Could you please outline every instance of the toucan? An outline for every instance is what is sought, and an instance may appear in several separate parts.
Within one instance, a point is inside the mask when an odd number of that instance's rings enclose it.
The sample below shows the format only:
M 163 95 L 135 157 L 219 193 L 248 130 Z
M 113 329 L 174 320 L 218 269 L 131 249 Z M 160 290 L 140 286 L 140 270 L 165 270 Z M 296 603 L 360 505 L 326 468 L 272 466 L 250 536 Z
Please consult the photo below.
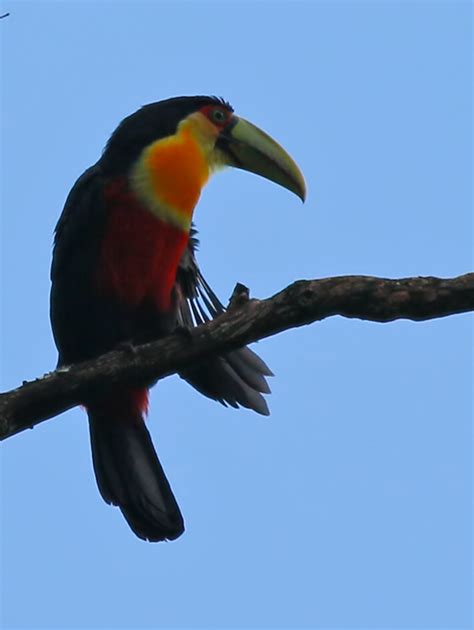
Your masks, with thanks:
M 184 96 L 148 104 L 123 120 L 111 135 L 99 160 L 79 177 L 68 196 L 55 231 L 51 278 L 50 312 L 59 368 L 95 358 L 118 347 L 132 347 L 160 338 L 177 330 L 189 329 L 219 315 L 225 309 L 201 273 L 195 258 L 197 240 L 192 214 L 210 174 L 227 165 L 261 175 L 305 199 L 305 183 L 301 171 L 285 150 L 258 127 L 236 115 L 228 102 L 213 96 Z M 152 541 L 174 540 L 184 532 L 184 520 L 156 453 L 144 420 L 148 410 L 148 391 L 153 382 L 137 386 L 109 388 L 92 393 L 82 402 L 88 414 L 93 465 L 100 494 L 107 503 L 118 506 L 133 532 L 141 539 Z M 248 348 L 242 348 L 185 368 L 179 375 L 204 395 L 233 407 L 245 407 L 267 416 L 269 412 L 263 395 L 270 391 L 265 377 L 272 374 L 264 361 Z

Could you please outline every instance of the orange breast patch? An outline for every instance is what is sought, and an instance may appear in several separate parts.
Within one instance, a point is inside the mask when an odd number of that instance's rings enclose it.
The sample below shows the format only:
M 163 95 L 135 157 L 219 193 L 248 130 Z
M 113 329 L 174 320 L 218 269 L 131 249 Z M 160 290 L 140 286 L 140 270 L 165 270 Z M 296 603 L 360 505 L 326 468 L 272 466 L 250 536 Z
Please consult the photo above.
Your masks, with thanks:
M 155 195 L 167 205 L 187 213 L 192 213 L 200 195 L 201 191 L 209 176 L 209 170 L 207 161 L 200 147 L 188 130 L 178 135 L 155 143 L 150 149 L 146 158 L 147 165 L 151 175 L 151 179 Z
M 206 154 L 189 126 L 183 126 L 175 135 L 156 141 L 144 150 L 133 170 L 131 180 L 132 186 L 145 205 L 157 218 L 169 222 L 182 229 L 189 229 L 191 222 L 193 211 L 199 199 L 201 191 L 209 177 L 209 166 Z

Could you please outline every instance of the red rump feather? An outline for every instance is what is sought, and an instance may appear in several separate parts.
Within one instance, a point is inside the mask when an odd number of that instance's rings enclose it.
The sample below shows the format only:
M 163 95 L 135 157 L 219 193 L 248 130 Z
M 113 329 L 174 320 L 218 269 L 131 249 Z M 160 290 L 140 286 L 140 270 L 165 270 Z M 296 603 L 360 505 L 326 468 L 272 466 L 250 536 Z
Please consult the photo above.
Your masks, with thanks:
M 102 397 L 100 401 L 93 404 L 95 410 L 114 418 L 122 418 L 127 419 L 128 417 L 136 415 L 139 421 L 148 414 L 149 402 L 149 391 L 145 388 L 116 388 L 107 395 Z
M 101 292 L 111 295 L 131 306 L 139 305 L 144 299 L 150 299 L 162 313 L 171 309 L 171 296 L 178 266 L 189 237 L 188 233 L 156 217 L 140 204 L 124 179 L 118 179 L 108 184 L 105 190 L 105 199 L 107 214 L 107 224 L 100 254 L 100 263 L 97 281 Z

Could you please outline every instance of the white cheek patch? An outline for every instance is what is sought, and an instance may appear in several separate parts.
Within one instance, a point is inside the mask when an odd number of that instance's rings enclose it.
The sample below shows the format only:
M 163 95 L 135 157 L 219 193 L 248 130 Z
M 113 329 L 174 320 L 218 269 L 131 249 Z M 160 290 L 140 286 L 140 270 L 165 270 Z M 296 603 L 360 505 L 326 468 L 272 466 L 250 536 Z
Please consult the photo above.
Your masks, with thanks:
M 215 147 L 209 159 L 209 164 L 210 172 L 213 173 L 220 171 L 229 166 L 228 160 L 228 156 L 221 150 Z

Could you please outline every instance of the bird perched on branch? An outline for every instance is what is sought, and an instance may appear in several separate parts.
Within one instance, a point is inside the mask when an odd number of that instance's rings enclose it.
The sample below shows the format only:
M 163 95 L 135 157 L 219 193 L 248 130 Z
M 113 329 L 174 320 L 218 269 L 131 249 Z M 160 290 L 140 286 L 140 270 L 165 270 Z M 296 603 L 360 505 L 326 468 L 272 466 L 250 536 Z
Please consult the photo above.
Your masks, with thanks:
M 142 344 L 171 333 L 178 326 L 191 327 L 219 314 L 224 308 L 203 277 L 195 261 L 196 237 L 192 223 L 193 211 L 211 174 L 220 167 L 231 166 L 255 173 L 285 187 L 304 200 L 306 187 L 300 170 L 284 149 L 257 127 L 234 114 L 229 103 L 214 97 L 197 96 L 173 98 L 145 106 L 121 122 L 108 141 L 101 158 L 78 179 L 69 195 L 56 229 L 52 267 L 51 318 L 55 341 L 59 351 L 59 367 L 97 357 L 123 344 Z M 118 506 L 137 537 L 151 541 L 172 540 L 184 533 L 183 517 L 157 456 L 144 421 L 148 406 L 148 388 L 154 383 L 145 383 L 142 387 L 114 388 L 92 393 L 84 402 L 89 419 L 93 464 L 99 490 L 105 501 Z M 266 416 L 268 409 L 262 394 L 270 392 L 265 377 L 272 374 L 264 362 L 246 347 L 186 368 L 180 375 L 204 395 L 234 407 L 244 406 Z

